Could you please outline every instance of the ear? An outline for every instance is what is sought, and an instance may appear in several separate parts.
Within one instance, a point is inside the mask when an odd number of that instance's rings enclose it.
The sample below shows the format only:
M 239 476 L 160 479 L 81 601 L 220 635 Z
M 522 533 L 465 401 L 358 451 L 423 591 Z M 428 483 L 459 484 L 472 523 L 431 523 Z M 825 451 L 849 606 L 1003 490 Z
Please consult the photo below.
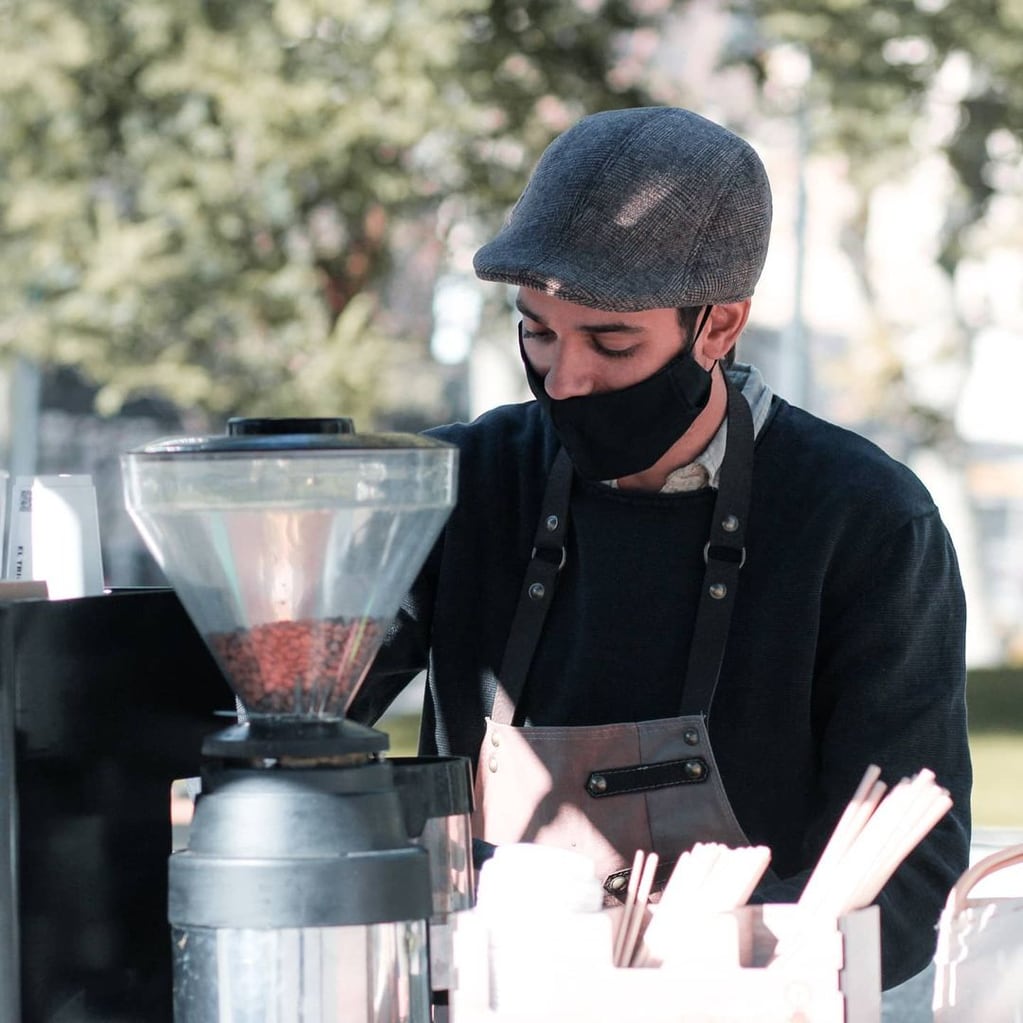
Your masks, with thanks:
M 736 343 L 748 320 L 751 303 L 750 297 L 738 302 L 714 306 L 702 333 L 695 346 L 694 353 L 698 359 L 702 355 L 709 364 L 724 358 Z

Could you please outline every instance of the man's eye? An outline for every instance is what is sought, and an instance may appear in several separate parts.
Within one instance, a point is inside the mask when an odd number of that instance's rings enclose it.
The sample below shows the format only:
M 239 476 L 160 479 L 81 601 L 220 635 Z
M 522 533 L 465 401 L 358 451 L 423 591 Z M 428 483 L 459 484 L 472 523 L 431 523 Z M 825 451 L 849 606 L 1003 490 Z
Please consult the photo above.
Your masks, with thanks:
M 555 336 L 551 331 L 543 329 L 539 330 L 532 330 L 523 326 L 522 331 L 522 337 L 524 340 L 541 341 L 546 341 L 551 339 Z
M 631 347 L 624 349 L 617 349 L 607 348 L 594 338 L 593 346 L 602 356 L 613 359 L 626 358 L 631 357 L 636 351 L 636 347 Z

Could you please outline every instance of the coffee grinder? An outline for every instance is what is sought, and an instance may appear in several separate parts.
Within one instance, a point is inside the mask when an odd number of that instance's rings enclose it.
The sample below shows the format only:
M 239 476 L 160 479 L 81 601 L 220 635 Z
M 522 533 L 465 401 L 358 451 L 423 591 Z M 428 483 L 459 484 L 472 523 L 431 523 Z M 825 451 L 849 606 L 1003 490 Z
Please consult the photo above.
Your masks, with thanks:
M 406 434 L 359 435 L 348 420 L 231 420 L 228 435 L 161 440 L 122 456 L 126 507 L 238 698 L 239 720 L 204 741 L 200 787 L 187 848 L 170 855 L 169 912 L 174 962 L 175 1023 L 415 1023 L 431 1018 L 427 923 L 433 910 L 428 853 L 407 836 L 407 800 L 385 755 L 388 736 L 344 717 L 387 629 L 450 512 L 454 500 L 457 451 L 449 445 Z

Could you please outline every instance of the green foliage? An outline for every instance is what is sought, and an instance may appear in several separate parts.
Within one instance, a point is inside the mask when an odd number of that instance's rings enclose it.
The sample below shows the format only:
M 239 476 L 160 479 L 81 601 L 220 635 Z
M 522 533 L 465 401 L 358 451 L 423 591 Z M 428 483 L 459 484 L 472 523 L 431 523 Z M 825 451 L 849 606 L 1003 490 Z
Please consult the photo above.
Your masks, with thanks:
M 967 698 L 971 733 L 992 732 L 1006 732 L 1023 736 L 1023 667 L 1004 667 L 972 670 L 969 674 L 967 688 Z
M 1023 667 L 1016 666 L 971 670 L 967 684 L 967 701 L 971 748 L 974 770 L 973 809 L 975 826 L 1023 828 L 1023 802 L 1020 798 L 1019 780 L 1023 775 Z
M 812 105 L 817 112 L 813 133 L 820 144 L 832 146 L 852 157 L 852 172 L 867 188 L 915 157 L 913 133 L 929 103 L 949 105 L 954 115 L 941 144 L 962 186 L 962 208 L 953 212 L 948 243 L 951 248 L 940 257 L 947 270 L 955 266 L 959 231 L 982 216 L 1002 157 L 987 144 L 995 132 L 1006 132 L 1023 141 L 1023 4 L 1018 0 L 891 0 L 883 4 L 863 4 L 856 0 L 762 0 L 754 5 L 739 1 L 737 8 L 758 19 L 762 48 L 746 56 L 755 65 L 763 61 L 771 46 L 780 42 L 797 45 L 809 57 L 814 72 L 808 86 Z
M 973 828 L 1023 828 L 1023 803 L 1019 795 L 1019 779 L 1023 774 L 1023 737 L 1017 731 L 971 733 L 970 746 L 974 773 L 972 799 Z
M 380 292 L 395 259 L 395 234 L 402 224 L 431 217 L 452 197 L 457 219 L 502 213 L 542 146 L 572 117 L 596 108 L 642 102 L 643 96 L 611 86 L 615 33 L 639 23 L 627 3 L 535 0 L 155 0 L 0 0 L 4 29 L 0 77 L 0 351 L 23 353 L 48 365 L 71 365 L 100 385 L 98 410 L 111 415 L 131 396 L 153 391 L 208 414 L 324 414 L 342 407 L 363 422 L 372 414 L 376 383 L 400 346 L 401 319 L 383 314 Z
M 758 71 L 767 103 L 777 102 L 791 114 L 800 93 L 813 149 L 840 152 L 861 206 L 850 219 L 841 242 L 869 302 L 876 298 L 866 256 L 872 194 L 880 185 L 906 178 L 917 161 L 945 157 L 952 185 L 940 209 L 942 220 L 935 242 L 935 265 L 947 275 L 952 314 L 941 328 L 929 324 L 930 335 L 944 334 L 933 360 L 945 364 L 948 379 L 964 379 L 978 317 L 956 280 L 959 268 L 970 258 L 982 259 L 998 210 L 990 201 L 1000 192 L 1018 197 L 1023 139 L 1023 3 L 1019 0 L 891 0 L 881 5 L 849 0 L 732 0 L 732 7 L 757 23 L 756 42 L 735 57 Z M 906 442 L 918 447 L 941 449 L 952 461 L 963 455 L 955 418 L 956 393 L 952 387 L 939 388 L 926 398 L 915 384 L 919 367 L 906 358 L 905 331 L 876 305 L 875 352 L 883 351 L 870 392 L 874 415 L 885 421 L 901 421 Z M 802 56 L 810 72 L 803 87 L 778 88 L 770 75 L 772 58 L 785 48 Z

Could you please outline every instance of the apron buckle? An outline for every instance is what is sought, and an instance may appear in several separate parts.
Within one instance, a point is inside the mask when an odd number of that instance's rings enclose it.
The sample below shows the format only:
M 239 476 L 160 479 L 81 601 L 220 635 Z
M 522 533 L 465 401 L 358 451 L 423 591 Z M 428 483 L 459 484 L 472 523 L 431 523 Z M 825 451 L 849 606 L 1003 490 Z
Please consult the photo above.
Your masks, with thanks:
M 566 549 L 564 545 L 559 548 L 539 548 L 534 546 L 531 552 L 530 559 L 533 560 L 539 556 L 544 560 L 553 563 L 554 559 L 545 555 L 551 554 L 558 555 L 560 552 L 560 560 L 557 566 L 557 571 L 560 571 L 565 565 L 567 558 Z

